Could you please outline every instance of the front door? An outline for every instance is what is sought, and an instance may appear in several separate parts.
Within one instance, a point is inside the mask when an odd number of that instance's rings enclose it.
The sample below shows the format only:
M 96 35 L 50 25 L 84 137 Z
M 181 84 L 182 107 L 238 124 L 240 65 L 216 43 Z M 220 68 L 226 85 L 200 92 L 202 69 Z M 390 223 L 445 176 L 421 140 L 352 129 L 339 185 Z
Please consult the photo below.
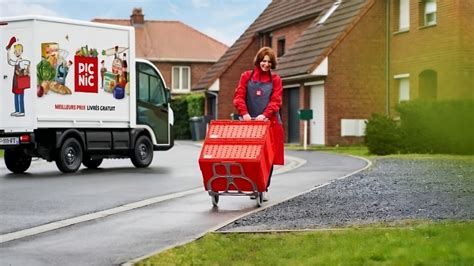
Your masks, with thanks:
M 299 106 L 299 88 L 291 88 L 289 89 L 288 90 L 288 142 L 291 143 L 299 143 L 299 123 L 300 123 L 298 111 L 300 109 Z
M 147 125 L 153 130 L 156 140 L 158 146 L 166 146 L 171 144 L 170 136 L 169 113 L 169 98 L 163 81 L 161 76 L 154 67 L 147 63 L 143 62 L 137 62 L 136 66 L 137 74 L 137 125 Z
M 324 88 L 324 84 L 317 85 L 311 86 L 310 107 L 313 111 L 313 118 L 310 122 L 310 144 L 325 145 L 325 119 L 324 112 L 325 114 Z

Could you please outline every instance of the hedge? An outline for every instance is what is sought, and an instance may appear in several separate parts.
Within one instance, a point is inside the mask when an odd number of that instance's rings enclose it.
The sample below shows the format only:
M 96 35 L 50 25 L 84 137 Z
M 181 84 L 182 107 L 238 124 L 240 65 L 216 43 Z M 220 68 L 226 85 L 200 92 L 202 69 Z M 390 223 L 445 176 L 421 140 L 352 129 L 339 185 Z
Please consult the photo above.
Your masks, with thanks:
M 396 107 L 400 117 L 399 124 L 390 118 L 382 115 L 374 115 L 367 121 L 365 143 L 371 153 L 381 155 L 400 152 L 405 153 L 432 153 L 455 154 L 474 154 L 474 100 L 429 101 L 414 101 L 403 102 Z
M 173 110 L 174 114 L 174 139 L 191 139 L 191 134 L 190 127 L 189 118 L 195 116 L 204 116 L 204 94 L 190 94 L 188 95 L 184 95 L 173 98 L 171 102 L 171 106 Z

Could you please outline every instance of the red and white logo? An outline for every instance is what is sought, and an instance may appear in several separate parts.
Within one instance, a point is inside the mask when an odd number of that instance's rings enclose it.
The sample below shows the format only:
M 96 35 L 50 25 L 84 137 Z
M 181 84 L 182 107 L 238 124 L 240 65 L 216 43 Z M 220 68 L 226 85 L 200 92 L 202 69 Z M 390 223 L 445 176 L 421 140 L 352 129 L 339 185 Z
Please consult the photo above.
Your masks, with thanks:
M 75 92 L 98 93 L 98 57 L 93 57 L 75 56 Z

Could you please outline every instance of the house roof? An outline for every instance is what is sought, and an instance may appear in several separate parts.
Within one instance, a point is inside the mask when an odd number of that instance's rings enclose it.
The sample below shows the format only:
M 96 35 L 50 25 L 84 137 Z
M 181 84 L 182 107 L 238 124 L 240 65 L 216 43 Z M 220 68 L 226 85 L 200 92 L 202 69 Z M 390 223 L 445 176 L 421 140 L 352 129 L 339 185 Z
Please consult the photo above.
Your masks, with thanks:
M 195 87 L 195 89 L 202 89 L 207 88 L 227 70 L 238 57 L 252 42 L 257 37 L 259 33 L 271 32 L 273 30 L 305 19 L 314 18 L 314 20 L 311 24 L 302 34 L 295 44 L 280 58 L 276 71 L 284 78 L 290 76 L 303 74 L 307 74 L 313 71 L 332 50 L 341 38 L 343 38 L 348 31 L 355 22 L 357 16 L 368 2 L 373 2 L 373 0 L 360 0 L 342 1 L 339 6 L 323 25 L 318 25 L 319 19 L 331 9 L 336 0 L 297 0 L 293 1 L 273 0 L 259 16 L 240 37 L 212 67 L 208 71 L 201 79 Z
M 153 61 L 176 61 L 199 62 L 216 62 L 224 53 L 228 48 L 228 46 L 183 23 L 179 21 L 171 21 L 145 20 L 143 24 L 135 26 L 136 56 L 144 58 Z M 95 19 L 92 21 L 96 22 L 120 25 L 131 26 L 131 21 L 126 19 Z
M 314 20 L 307 29 L 302 33 L 300 38 L 295 43 L 280 60 L 276 70 L 283 77 L 288 77 L 298 75 L 310 74 L 334 49 L 353 27 L 355 24 L 365 12 L 373 1 L 361 0 L 352 0 L 350 1 L 343 1 L 332 14 L 324 23 L 319 24 L 319 19 Z
M 331 0 L 296 0 L 292 1 L 278 0 L 273 0 L 239 38 L 209 70 L 201 79 L 195 87 L 195 89 L 201 89 L 209 87 L 210 85 L 226 71 L 239 56 L 252 42 L 258 35 L 259 33 L 263 33 L 282 26 L 283 25 L 287 25 L 296 21 L 299 21 L 320 15 L 322 11 L 329 8 L 333 1 Z

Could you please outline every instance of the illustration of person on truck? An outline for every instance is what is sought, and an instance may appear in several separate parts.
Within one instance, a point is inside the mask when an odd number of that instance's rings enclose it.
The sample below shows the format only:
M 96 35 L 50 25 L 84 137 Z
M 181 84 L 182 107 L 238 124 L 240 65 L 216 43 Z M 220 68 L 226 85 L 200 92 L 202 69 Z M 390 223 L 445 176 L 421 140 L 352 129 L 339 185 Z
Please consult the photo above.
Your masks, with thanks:
M 12 92 L 14 95 L 14 101 L 15 111 L 9 115 L 15 117 L 21 117 L 25 116 L 24 94 L 24 90 L 30 88 L 30 80 L 29 71 L 30 61 L 22 58 L 23 50 L 23 46 L 16 37 L 11 37 L 9 43 L 6 47 L 7 53 L 7 61 L 9 65 L 14 66 L 14 72 L 12 84 Z M 10 49 L 13 47 L 13 53 L 16 58 L 12 58 Z

